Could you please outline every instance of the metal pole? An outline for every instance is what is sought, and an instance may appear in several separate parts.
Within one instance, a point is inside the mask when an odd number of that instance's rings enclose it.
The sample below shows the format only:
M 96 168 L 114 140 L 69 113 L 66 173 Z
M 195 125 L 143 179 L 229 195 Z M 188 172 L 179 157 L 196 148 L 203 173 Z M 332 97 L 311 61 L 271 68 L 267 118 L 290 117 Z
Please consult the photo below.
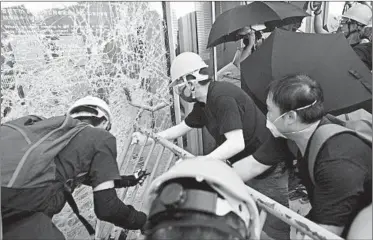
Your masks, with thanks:
M 138 128 L 139 132 L 149 135 L 152 138 L 157 142 L 164 146 L 173 152 L 178 156 L 181 158 L 190 158 L 195 156 L 176 145 L 165 139 L 160 137 L 157 135 L 144 129 Z
M 329 231 L 317 224 L 309 220 L 298 214 L 286 207 L 280 204 L 268 197 L 253 189 L 248 186 L 247 190 L 252 197 L 258 205 L 267 211 L 283 221 L 301 231 L 313 239 L 318 240 L 332 239 L 335 240 L 343 240 L 342 238 Z
M 312 238 L 312 239 L 319 240 L 331 239 L 336 240 L 343 240 L 342 238 L 327 230 L 315 223 L 309 220 L 298 214 L 286 207 L 278 203 L 270 198 L 251 188 L 247 185 L 247 190 L 251 196 L 255 201 L 263 210 L 272 214 L 283 221 L 299 230 Z M 172 151 L 179 156 L 193 157 L 193 155 L 189 153 L 182 149 L 179 149 L 177 146 L 166 140 L 151 134 L 150 136 L 158 142 L 164 146 Z M 261 215 L 264 220 L 264 212 Z M 139 131 L 141 132 L 145 131 L 140 129 Z
M 217 81 L 217 56 L 216 47 L 213 47 L 213 61 L 214 80 Z M 214 1 L 211 2 L 212 18 L 212 23 L 210 24 L 213 24 L 215 22 L 216 18 L 215 3 Z
M 175 44 L 173 40 L 173 34 L 172 25 L 173 23 L 171 15 L 171 9 L 170 2 L 168 2 L 162 1 L 162 5 L 164 25 L 167 30 L 164 35 L 165 41 L 165 47 L 167 51 L 166 58 L 167 56 L 167 75 L 170 76 L 170 70 L 172 61 L 175 59 L 176 55 Z M 176 93 L 175 95 L 173 89 L 170 89 L 170 93 L 172 96 L 174 100 L 174 105 L 170 107 L 171 114 L 171 118 L 173 125 L 179 124 L 181 121 L 180 104 L 179 97 Z M 179 147 L 183 147 L 183 142 L 181 136 L 177 139 Z

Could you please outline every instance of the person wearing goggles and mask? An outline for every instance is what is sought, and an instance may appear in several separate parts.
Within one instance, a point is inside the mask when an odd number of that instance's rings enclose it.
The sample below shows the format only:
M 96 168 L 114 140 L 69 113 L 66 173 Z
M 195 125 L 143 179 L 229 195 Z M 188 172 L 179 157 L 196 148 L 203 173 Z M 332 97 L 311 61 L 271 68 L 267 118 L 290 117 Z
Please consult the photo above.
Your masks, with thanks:
M 339 119 L 324 114 L 323 95 L 321 85 L 306 75 L 293 75 L 274 81 L 270 84 L 266 102 L 268 110 L 266 124 L 273 136 L 266 141 L 254 154 L 237 162 L 233 166 L 244 181 L 249 180 L 266 170 L 273 164 L 295 157 L 298 161 L 297 165 L 302 184 L 306 187 L 312 208 L 306 217 L 319 224 L 328 230 L 345 238 L 351 222 L 358 212 L 372 202 L 372 156 L 371 147 L 358 137 L 350 133 L 341 133 L 328 139 L 317 154 L 314 169 L 314 184 L 311 179 L 308 164 L 310 153 L 310 141 L 313 137 L 316 130 L 321 126 L 329 124 L 342 124 Z
M 367 3 L 356 3 L 349 8 L 341 17 L 339 28 L 335 32 L 339 33 L 343 33 L 351 46 L 351 47 L 355 47 L 357 45 L 361 42 L 361 37 L 364 27 L 368 26 L 372 21 L 372 10 L 371 6 Z M 326 30 L 322 27 L 322 15 L 321 17 L 322 9 L 321 11 L 322 2 L 312 2 L 311 9 L 313 9 L 315 17 L 314 19 L 315 33 L 330 33 L 334 32 L 330 29 Z
M 184 52 L 176 57 L 171 66 L 171 75 L 172 81 L 171 85 L 179 96 L 186 101 L 194 104 L 193 110 L 180 124 L 158 133 L 159 136 L 168 140 L 172 140 L 182 136 L 194 128 L 201 128 L 206 127 L 209 132 L 215 140 L 217 148 L 210 153 L 204 156 L 197 157 L 198 160 L 212 159 L 217 160 L 226 161 L 230 164 L 244 157 L 254 153 L 266 140 L 271 134 L 265 126 L 265 116 L 257 107 L 252 99 L 240 88 L 228 82 L 213 81 L 210 77 L 207 72 L 208 67 L 199 55 L 191 52 Z M 287 187 L 288 175 L 282 162 L 267 171 L 252 182 L 248 184 L 262 193 L 288 207 L 288 189 Z M 271 237 L 278 239 L 289 238 L 290 231 L 290 227 L 275 217 L 270 216 L 264 227 L 264 231 Z M 139 133 L 134 133 L 134 138 L 139 140 L 141 144 L 145 144 L 146 137 Z

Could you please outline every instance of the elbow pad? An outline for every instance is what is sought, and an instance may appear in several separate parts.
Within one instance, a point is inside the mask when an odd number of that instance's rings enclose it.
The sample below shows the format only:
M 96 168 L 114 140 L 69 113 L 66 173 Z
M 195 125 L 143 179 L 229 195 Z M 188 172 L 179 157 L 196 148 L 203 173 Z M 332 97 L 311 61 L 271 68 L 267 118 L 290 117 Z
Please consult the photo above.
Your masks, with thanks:
M 125 205 L 117 196 L 117 194 L 114 188 L 98 191 L 93 193 L 94 197 L 94 210 L 96 215 L 98 219 L 109 222 L 115 225 L 125 229 L 136 230 L 142 228 L 146 222 L 147 218 L 146 214 L 142 212 L 138 211 L 133 207 L 129 205 Z

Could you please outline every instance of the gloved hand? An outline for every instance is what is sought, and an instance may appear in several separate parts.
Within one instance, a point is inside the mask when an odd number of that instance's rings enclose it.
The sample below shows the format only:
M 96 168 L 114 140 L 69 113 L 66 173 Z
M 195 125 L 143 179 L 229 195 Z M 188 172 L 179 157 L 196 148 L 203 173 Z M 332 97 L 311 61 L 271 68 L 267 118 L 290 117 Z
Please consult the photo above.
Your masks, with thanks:
M 134 176 L 136 180 L 136 184 L 140 184 L 140 186 L 143 184 L 147 176 L 151 174 L 150 173 L 140 169 L 138 170 L 134 173 Z
M 134 132 L 132 135 L 132 140 L 131 144 L 133 144 L 137 143 L 142 146 L 147 145 L 149 145 L 153 143 L 154 141 L 153 139 L 149 137 L 149 138 L 143 134 L 139 132 Z
M 149 221 L 147 221 L 141 229 L 140 228 L 141 234 L 146 236 L 150 234 L 150 229 L 151 229 L 150 227 L 151 225 Z
M 146 176 L 150 174 L 140 169 L 133 174 L 135 175 L 129 175 L 121 176 L 121 179 L 119 180 L 114 180 L 114 184 L 115 188 L 119 188 L 128 187 L 134 186 L 138 184 L 142 185 L 144 181 L 146 178 Z

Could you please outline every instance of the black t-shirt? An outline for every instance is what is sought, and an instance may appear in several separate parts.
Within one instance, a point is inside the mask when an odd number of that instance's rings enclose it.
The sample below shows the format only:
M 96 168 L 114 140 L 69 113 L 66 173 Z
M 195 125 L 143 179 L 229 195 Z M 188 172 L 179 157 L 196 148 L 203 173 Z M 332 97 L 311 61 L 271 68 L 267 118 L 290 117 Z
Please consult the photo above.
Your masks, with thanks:
M 353 48 L 356 53 L 364 63 L 371 71 L 372 69 L 372 43 L 370 42 L 366 43 L 359 44 L 354 47 Z
M 107 131 L 102 129 L 87 127 L 75 136 L 71 141 L 58 155 L 55 160 L 56 168 L 56 178 L 61 181 L 65 182 L 69 179 L 73 179 L 82 173 L 87 172 L 84 178 L 84 183 L 93 187 L 93 188 L 104 182 L 112 180 L 120 179 L 119 171 L 116 160 L 117 154 L 115 137 Z M 62 187 L 56 188 L 57 185 L 53 184 L 48 188 L 24 189 L 4 189 L 9 197 L 8 206 L 2 206 L 2 213 L 8 218 L 8 222 L 12 222 L 12 219 L 18 219 L 29 214 L 27 210 L 30 209 L 42 211 L 51 216 L 61 211 L 66 202 Z M 27 207 L 25 204 L 25 199 L 27 202 Z
M 298 164 L 299 174 L 304 185 L 307 190 L 312 208 L 307 217 L 311 220 L 320 224 L 340 226 L 346 225 L 348 227 L 358 211 L 367 205 L 372 201 L 372 155 L 371 148 L 357 136 L 347 133 L 343 133 L 333 137 L 326 142 L 319 153 L 315 164 L 314 175 L 317 187 L 312 184 L 309 174 L 307 160 L 309 152 L 309 145 L 307 146 L 304 157 L 301 157 L 298 151 Z M 276 138 L 272 137 L 253 155 L 255 159 L 263 164 L 270 165 L 274 164 L 287 158 L 292 155 L 287 146 L 287 139 Z M 327 119 L 323 118 L 319 125 L 320 126 L 331 122 Z
M 205 126 L 216 141 L 217 145 L 221 145 L 226 140 L 225 133 L 242 128 L 245 142 L 245 150 L 232 157 L 230 160 L 234 162 L 254 153 L 266 139 L 270 136 L 270 131 L 265 127 L 266 119 L 262 112 L 258 109 L 250 97 L 240 88 L 230 83 L 224 82 L 211 82 L 209 86 L 206 104 L 202 103 L 195 103 L 194 107 L 191 113 L 186 117 L 185 122 L 189 127 L 196 128 L 201 128 Z
M 117 179 L 120 179 L 119 169 L 116 160 L 117 155 L 116 140 L 112 134 L 105 130 L 96 128 L 88 127 L 75 136 L 71 141 L 67 147 L 60 152 L 56 159 L 57 173 L 57 178 L 64 180 L 70 179 L 75 177 L 81 173 L 88 172 L 85 184 L 92 186 L 93 188 L 104 182 Z

